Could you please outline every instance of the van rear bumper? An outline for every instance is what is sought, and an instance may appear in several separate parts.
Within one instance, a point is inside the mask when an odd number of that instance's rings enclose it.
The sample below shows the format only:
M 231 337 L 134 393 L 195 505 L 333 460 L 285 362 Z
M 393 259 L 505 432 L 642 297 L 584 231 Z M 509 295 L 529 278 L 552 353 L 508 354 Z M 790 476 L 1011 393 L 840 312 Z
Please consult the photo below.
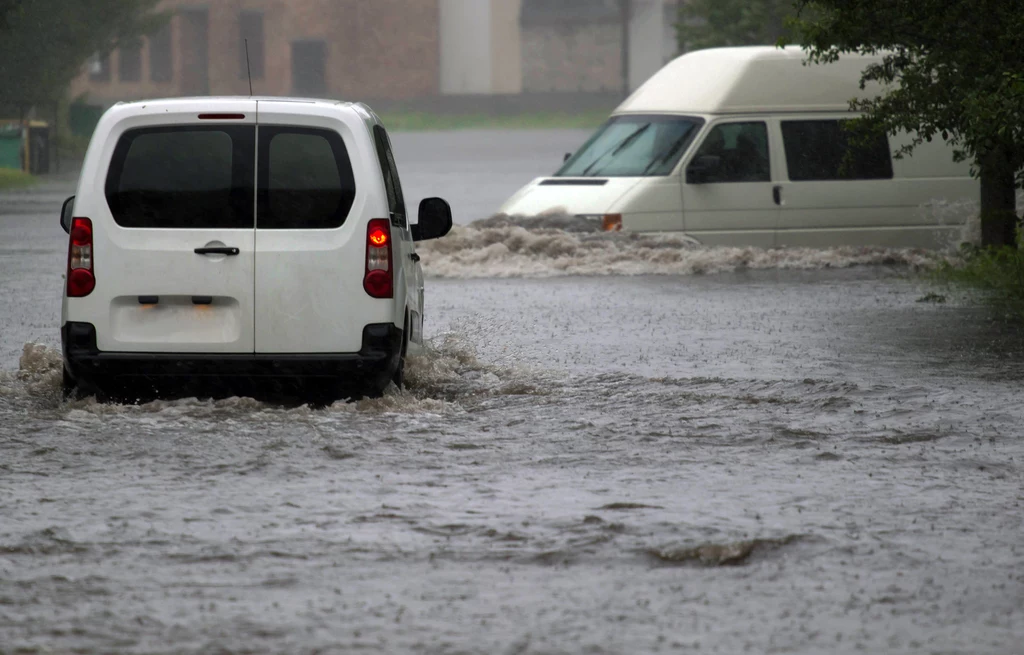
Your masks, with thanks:
M 383 388 L 399 366 L 404 331 L 391 324 L 373 324 L 364 326 L 361 351 L 354 353 L 269 354 L 249 353 L 174 353 L 102 352 L 97 349 L 95 327 L 88 323 L 68 322 L 61 329 L 64 366 L 69 376 L 77 382 L 91 386 L 103 387 L 115 384 L 119 387 L 163 388 L 164 383 L 212 382 L 219 380 L 251 380 L 260 385 L 262 377 L 282 381 L 319 381 L 353 387 Z

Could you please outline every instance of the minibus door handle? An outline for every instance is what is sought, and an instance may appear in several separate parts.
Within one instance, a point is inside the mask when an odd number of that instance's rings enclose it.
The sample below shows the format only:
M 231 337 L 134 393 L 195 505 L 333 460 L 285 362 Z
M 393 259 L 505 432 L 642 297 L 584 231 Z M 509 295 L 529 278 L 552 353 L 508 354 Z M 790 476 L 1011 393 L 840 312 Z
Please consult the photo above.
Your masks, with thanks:
M 773 200 L 776 205 L 781 205 L 781 193 L 782 189 L 781 185 L 774 185 L 773 188 Z
M 240 254 L 239 248 L 235 247 L 201 247 L 194 250 L 195 253 L 201 255 L 219 254 L 221 255 L 236 256 Z

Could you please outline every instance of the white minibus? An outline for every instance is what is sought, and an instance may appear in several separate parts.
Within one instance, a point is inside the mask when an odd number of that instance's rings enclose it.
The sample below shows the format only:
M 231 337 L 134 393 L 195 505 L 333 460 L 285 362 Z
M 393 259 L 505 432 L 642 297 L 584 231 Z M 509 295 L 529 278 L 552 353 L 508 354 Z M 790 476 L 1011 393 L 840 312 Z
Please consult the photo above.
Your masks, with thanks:
M 695 51 L 675 59 L 644 84 L 615 110 L 610 118 L 553 176 L 536 179 L 513 195 L 499 211 L 510 216 L 561 213 L 595 218 L 608 230 L 681 231 L 707 245 L 828 247 L 833 246 L 946 247 L 960 242 L 968 215 L 975 211 L 980 189 L 967 164 L 954 162 L 951 146 L 939 141 L 921 144 L 910 157 L 896 158 L 893 154 L 910 139 L 905 133 L 870 139 L 853 139 L 843 123 L 856 116 L 849 108 L 851 99 L 877 94 L 877 87 L 860 90 L 861 73 L 878 58 L 847 56 L 832 64 L 809 64 L 802 49 L 756 46 Z

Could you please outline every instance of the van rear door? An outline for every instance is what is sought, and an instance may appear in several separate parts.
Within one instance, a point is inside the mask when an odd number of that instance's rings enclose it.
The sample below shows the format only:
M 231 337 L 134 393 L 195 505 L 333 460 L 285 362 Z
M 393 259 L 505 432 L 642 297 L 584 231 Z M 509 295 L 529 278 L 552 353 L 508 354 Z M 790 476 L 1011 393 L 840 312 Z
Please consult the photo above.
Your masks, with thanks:
M 355 353 L 361 349 L 363 326 L 392 320 L 392 303 L 370 298 L 363 289 L 368 218 L 386 216 L 385 208 L 367 206 L 370 195 L 355 179 L 369 169 L 372 144 L 361 124 L 358 133 L 349 128 L 336 107 L 308 102 L 261 100 L 259 104 L 255 289 L 255 352 L 265 354 Z
M 90 199 L 75 210 L 78 216 L 89 216 L 96 226 L 94 234 L 96 288 L 89 297 L 69 300 L 77 319 L 96 323 L 99 350 L 116 352 L 252 353 L 254 349 L 253 314 L 254 245 L 255 101 L 235 100 L 184 104 L 179 112 L 162 109 L 157 113 L 143 110 L 122 118 L 111 132 L 112 150 L 101 194 L 83 194 Z

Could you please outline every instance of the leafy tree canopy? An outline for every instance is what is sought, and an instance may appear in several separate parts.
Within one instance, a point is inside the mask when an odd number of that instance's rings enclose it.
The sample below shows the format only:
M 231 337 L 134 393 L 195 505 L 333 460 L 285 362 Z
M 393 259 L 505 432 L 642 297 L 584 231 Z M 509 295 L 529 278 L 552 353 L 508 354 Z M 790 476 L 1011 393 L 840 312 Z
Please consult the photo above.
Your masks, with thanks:
M 982 181 L 982 234 L 985 245 L 1014 244 L 1016 185 L 1023 181 L 1018 172 L 1024 170 L 1024 15 L 1020 0 L 797 0 L 802 17 L 793 23 L 799 38 L 808 48 L 812 61 L 831 62 L 845 52 L 882 55 L 881 62 L 866 68 L 862 82 L 879 81 L 886 88 L 878 98 L 853 103 L 854 108 L 866 113 L 865 126 L 890 133 L 905 130 L 916 138 L 907 149 L 939 137 L 952 143 L 960 159 L 971 160 Z
M 0 0 L 0 106 L 7 110 L 22 109 L 55 100 L 78 73 L 87 59 L 94 54 L 109 52 L 122 43 L 158 28 L 167 17 L 152 11 L 159 0 Z
M 677 32 L 680 50 L 685 51 L 713 47 L 774 44 L 787 35 L 787 19 L 796 16 L 795 0 L 690 0 L 681 4 Z

